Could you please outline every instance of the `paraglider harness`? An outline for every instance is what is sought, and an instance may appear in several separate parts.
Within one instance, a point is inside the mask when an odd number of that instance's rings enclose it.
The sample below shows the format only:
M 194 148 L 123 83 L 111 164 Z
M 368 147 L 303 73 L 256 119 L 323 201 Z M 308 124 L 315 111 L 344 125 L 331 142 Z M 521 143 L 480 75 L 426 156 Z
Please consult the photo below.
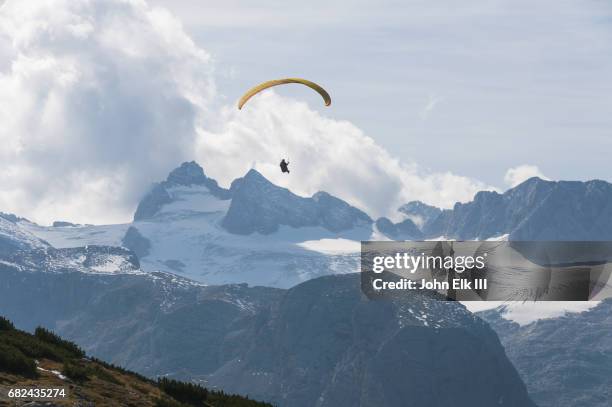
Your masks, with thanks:
M 289 169 L 288 168 L 289 161 L 285 161 L 283 158 L 280 164 L 281 171 L 284 173 L 290 173 Z

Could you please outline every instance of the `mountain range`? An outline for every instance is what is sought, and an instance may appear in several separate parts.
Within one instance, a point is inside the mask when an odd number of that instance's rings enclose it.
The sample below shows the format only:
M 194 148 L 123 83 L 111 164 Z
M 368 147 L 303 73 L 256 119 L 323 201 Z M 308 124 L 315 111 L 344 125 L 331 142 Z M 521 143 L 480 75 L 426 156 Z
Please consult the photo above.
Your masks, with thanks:
M 142 270 L 171 272 L 206 284 L 244 283 L 282 288 L 289 288 L 301 282 L 321 276 L 359 271 L 360 240 L 415 240 L 438 239 L 477 240 L 612 240 L 612 185 L 603 181 L 575 182 L 542 180 L 534 177 L 503 193 L 485 191 L 477 193 L 472 202 L 456 204 L 452 209 L 439 209 L 414 200 L 398 209 L 396 224 L 387 218 L 372 219 L 364 212 L 325 192 L 319 192 L 310 197 L 301 197 L 284 188 L 274 185 L 254 169 L 233 182 L 229 189 L 221 188 L 196 162 L 186 162 L 171 172 L 165 180 L 154 185 L 138 205 L 132 223 L 113 225 L 74 225 L 65 222 L 57 226 L 39 226 L 21 218 L 14 221 L 28 231 L 58 248 L 93 245 L 126 247 L 137 254 Z
M 164 182 L 155 184 L 139 204 L 132 223 L 112 225 L 40 226 L 24 220 L 16 221 L 21 227 L 58 248 L 93 245 L 126 247 L 138 255 L 141 270 L 170 272 L 208 284 L 246 283 L 253 285 L 286 288 L 319 276 L 357 271 L 359 266 L 359 241 L 372 235 L 372 221 L 367 214 L 322 191 L 310 197 L 301 197 L 271 183 L 255 170 L 251 170 L 242 178 L 235 180 L 229 189 L 223 189 L 206 176 L 199 164 L 188 162 L 173 170 Z
M 547 181 L 537 178 L 532 178 L 501 194 L 496 192 L 482 191 L 476 194 L 473 201 L 468 203 L 458 203 L 451 209 L 442 211 L 437 217 L 426 224 L 423 232 L 426 237 L 442 236 L 464 240 L 483 240 L 505 235 L 511 240 L 562 240 L 577 241 L 612 240 L 612 185 L 604 181 L 596 180 L 586 182 L 572 181 Z
M 132 223 L 117 225 L 77 225 L 64 221 L 45 227 L 14 215 L 0 214 L 0 311 L 26 330 L 41 325 L 53 328 L 94 355 L 150 376 L 161 375 L 196 381 L 285 406 L 406 405 L 408 399 L 415 405 L 532 405 L 523 383 L 506 357 L 494 331 L 457 302 L 442 302 L 428 295 L 398 298 L 384 304 L 363 299 L 358 278 L 360 240 L 440 239 L 610 240 L 611 185 L 602 181 L 578 182 L 553 182 L 533 178 L 504 193 L 479 192 L 472 202 L 456 204 L 453 209 L 439 209 L 417 201 L 399 207 L 396 224 L 387 218 L 371 219 L 366 213 L 323 191 L 304 198 L 273 184 L 253 169 L 226 189 L 207 176 L 199 165 L 190 161 L 173 170 L 165 180 L 153 186 L 137 207 Z M 512 346 L 511 331 L 497 329 L 506 347 Z M 557 376 L 564 371 L 551 369 Z
M 106 246 L 90 246 L 78 249 L 55 249 L 8 220 L 0 219 L 0 254 L 0 310 L 21 328 L 30 330 L 39 325 L 49 327 L 81 346 L 93 356 L 152 377 L 168 377 L 193 381 L 209 388 L 243 394 L 281 406 L 361 406 L 452 405 L 461 406 L 486 405 L 533 406 L 515 369 L 508 360 L 494 331 L 459 303 L 442 301 L 433 294 L 398 296 L 391 301 L 370 301 L 361 294 L 359 274 L 323 276 L 287 289 L 237 285 L 207 286 L 166 272 L 144 272 L 138 269 L 137 259 L 128 251 L 117 252 Z M 113 270 L 109 264 L 123 265 Z M 122 266 L 132 260 L 131 267 Z

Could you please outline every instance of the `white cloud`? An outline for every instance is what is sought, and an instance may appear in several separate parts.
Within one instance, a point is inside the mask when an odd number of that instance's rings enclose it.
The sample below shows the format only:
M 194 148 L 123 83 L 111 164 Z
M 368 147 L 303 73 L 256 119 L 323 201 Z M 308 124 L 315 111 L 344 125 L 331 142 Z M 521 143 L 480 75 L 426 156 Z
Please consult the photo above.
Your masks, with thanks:
M 450 173 L 427 173 L 413 164 L 409 165 L 402 163 L 350 122 L 329 119 L 309 108 L 307 104 L 279 96 L 271 90 L 255 96 L 240 112 L 234 106 L 225 109 L 220 117 L 217 129 L 213 131 L 202 130 L 197 149 L 199 161 L 205 164 L 205 169 L 215 178 L 227 185 L 230 181 L 246 172 L 250 167 L 254 167 L 272 181 L 302 195 L 310 195 L 320 190 L 325 190 L 354 204 L 373 216 L 390 215 L 402 204 L 410 200 L 418 199 L 439 206 L 448 207 L 459 201 L 470 201 L 478 190 L 490 188 L 480 182 Z M 282 157 L 290 161 L 291 175 L 282 174 L 277 167 Z M 427 159 L 432 151 L 422 151 Z
M 25 215 L 42 222 L 63 218 L 84 222 L 107 222 L 127 220 L 135 203 L 152 180 L 163 176 L 180 161 L 190 157 L 196 120 L 206 114 L 206 108 L 214 93 L 209 55 L 197 47 L 183 31 L 179 22 L 166 11 L 149 7 L 142 1 L 59 0 L 30 2 L 9 1 L 0 8 L 0 54 L 8 59 L 0 68 L 0 159 L 3 164 L 0 170 L 0 209 Z
M 217 111 L 212 59 L 207 52 L 195 45 L 176 19 L 163 9 L 150 7 L 141 0 L 59 0 L 30 2 L 9 1 L 0 8 L 0 56 L 7 56 L 0 65 L 0 161 L 0 210 L 17 213 L 43 223 L 58 219 L 91 223 L 128 221 L 139 199 L 152 182 L 164 178 L 169 170 L 185 160 L 196 158 L 211 175 L 226 185 L 253 165 L 273 181 L 306 196 L 322 189 L 343 198 L 376 216 L 393 213 L 400 204 L 415 198 L 440 206 L 450 206 L 456 201 L 466 201 L 487 185 L 454 174 L 425 172 L 414 164 L 402 163 L 351 123 L 323 117 L 305 104 L 268 92 L 250 101 L 246 109 L 238 112 L 233 105 Z M 277 168 L 281 157 L 290 158 L 292 171 L 291 176 L 283 176 Z M 430 151 L 423 151 L 423 160 L 435 159 Z
M 516 167 L 508 169 L 504 177 L 504 181 L 508 186 L 513 187 L 521 183 L 530 178 L 534 177 L 538 177 L 545 180 L 549 179 L 543 174 L 537 166 L 531 165 L 521 165 Z

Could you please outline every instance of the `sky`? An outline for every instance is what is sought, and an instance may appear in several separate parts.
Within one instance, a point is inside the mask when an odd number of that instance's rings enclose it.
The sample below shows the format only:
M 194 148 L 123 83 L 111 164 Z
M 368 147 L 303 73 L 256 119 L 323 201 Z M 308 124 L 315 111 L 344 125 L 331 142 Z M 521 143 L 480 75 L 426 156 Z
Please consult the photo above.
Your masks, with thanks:
M 208 174 L 225 186 L 254 167 L 274 182 L 305 196 L 324 189 L 377 216 L 393 216 L 398 206 L 414 198 L 443 207 L 470 200 L 478 189 L 504 190 L 533 175 L 549 179 L 610 179 L 609 163 L 612 98 L 612 3 L 604 1 L 436 1 L 260 1 L 256 3 L 245 1 L 145 0 L 0 0 L 0 96 L 0 211 L 16 213 L 44 224 L 60 219 L 84 223 L 129 222 L 138 201 L 154 181 L 159 181 L 183 161 L 196 159 Z M 247 88 L 269 78 L 303 76 L 319 83 L 331 92 L 332 105 L 326 108 L 315 93 L 292 85 L 257 96 L 239 113 L 234 103 Z M 281 158 L 290 159 L 292 176 L 283 178 L 277 166 Z
M 411 1 L 318 1 L 306 2 L 265 0 L 255 3 L 248 1 L 211 2 L 195 0 L 154 0 L 177 14 L 194 40 L 210 51 L 221 66 L 219 89 L 231 103 L 249 86 L 269 78 L 300 75 L 320 81 L 331 91 L 334 101 L 331 109 L 323 109 L 315 96 L 298 95 L 328 116 L 353 123 L 400 160 L 411 161 L 434 171 L 447 171 L 471 177 L 503 189 L 507 169 L 522 165 L 535 166 L 552 179 L 610 179 L 609 152 L 611 148 L 612 108 L 612 3 L 607 1 L 525 0 Z

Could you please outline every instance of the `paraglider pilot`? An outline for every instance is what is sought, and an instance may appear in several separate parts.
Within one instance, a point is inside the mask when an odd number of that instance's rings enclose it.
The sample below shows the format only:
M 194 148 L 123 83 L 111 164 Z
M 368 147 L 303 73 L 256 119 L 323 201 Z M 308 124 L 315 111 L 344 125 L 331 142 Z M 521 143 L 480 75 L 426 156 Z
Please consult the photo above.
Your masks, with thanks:
M 289 161 L 285 161 L 285 159 L 281 159 L 283 160 L 280 163 L 280 167 L 282 172 L 284 173 L 288 173 L 290 172 L 288 168 Z

